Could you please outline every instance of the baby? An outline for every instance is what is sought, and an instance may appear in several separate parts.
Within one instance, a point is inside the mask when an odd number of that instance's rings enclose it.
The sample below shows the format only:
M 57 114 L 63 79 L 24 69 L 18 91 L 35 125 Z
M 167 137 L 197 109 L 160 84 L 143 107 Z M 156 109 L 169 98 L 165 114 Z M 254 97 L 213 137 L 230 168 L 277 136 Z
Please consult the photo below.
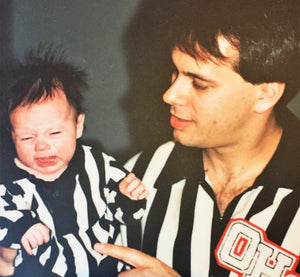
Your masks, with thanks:
M 140 221 L 145 203 L 142 199 L 147 196 L 147 191 L 142 183 L 132 173 L 128 174 L 123 168 L 119 167 L 113 158 L 94 148 L 83 144 L 79 140 L 83 133 L 85 117 L 82 106 L 82 91 L 86 88 L 85 73 L 72 65 L 62 60 L 52 48 L 42 52 L 40 47 L 35 51 L 29 52 L 24 61 L 15 71 L 14 84 L 6 95 L 7 117 L 10 124 L 12 137 L 17 155 L 15 159 L 17 176 L 22 172 L 23 177 L 0 185 L 0 246 L 18 250 L 18 254 L 15 260 L 16 270 L 25 268 L 32 259 L 24 251 L 35 256 L 41 268 L 36 276 L 116 276 L 118 272 L 127 269 L 124 264 L 95 252 L 92 247 L 94 243 L 100 241 L 128 245 L 127 226 L 139 236 Z

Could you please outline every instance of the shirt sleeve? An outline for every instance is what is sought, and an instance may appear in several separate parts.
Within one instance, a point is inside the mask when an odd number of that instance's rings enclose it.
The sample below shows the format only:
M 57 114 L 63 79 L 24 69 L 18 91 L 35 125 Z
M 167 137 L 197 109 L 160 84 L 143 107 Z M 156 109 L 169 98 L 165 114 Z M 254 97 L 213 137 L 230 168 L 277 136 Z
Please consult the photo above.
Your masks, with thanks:
M 0 187 L 0 245 L 4 247 L 19 249 L 21 248 L 20 240 L 24 233 L 33 225 L 40 222 L 38 218 L 34 212 L 28 209 L 28 205 L 25 200 L 23 190 L 15 184 L 11 184 L 5 185 L 1 184 Z

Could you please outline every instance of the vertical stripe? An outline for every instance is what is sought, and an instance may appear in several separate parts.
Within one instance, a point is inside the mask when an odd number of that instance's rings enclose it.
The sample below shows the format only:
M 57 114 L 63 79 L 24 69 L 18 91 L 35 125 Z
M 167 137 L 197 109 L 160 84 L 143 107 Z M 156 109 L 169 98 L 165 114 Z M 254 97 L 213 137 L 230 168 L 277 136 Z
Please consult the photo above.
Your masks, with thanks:
M 96 163 L 90 151 L 91 147 L 84 146 L 83 147 L 85 154 L 85 169 L 88 175 L 89 180 L 91 189 L 92 198 L 98 213 L 99 217 L 103 217 L 106 207 L 106 205 L 102 199 L 100 195 L 100 190 L 99 183 L 100 185 L 99 171 Z
M 55 237 L 59 251 L 58 252 L 57 258 L 54 265 L 52 269 L 52 271 L 60 276 L 64 276 L 68 270 L 66 262 L 66 258 L 64 257 L 62 253 L 63 253 L 63 248 L 59 242 L 58 242 L 56 238 Z
M 154 154 L 149 164 L 142 180 L 146 187 L 149 191 L 149 194 L 147 198 L 147 202 L 145 211 L 144 215 L 142 219 L 142 237 L 143 237 L 145 225 L 146 223 L 147 217 L 157 190 L 153 187 L 159 175 L 164 167 L 169 156 L 174 147 L 174 142 L 169 142 L 165 144 L 161 146 L 160 146 Z
M 177 235 L 179 220 L 179 214 L 183 188 L 184 188 L 185 180 L 184 180 L 172 185 L 172 187 L 169 202 L 166 213 L 165 217 L 160 233 L 157 245 L 157 253 L 156 257 L 161 260 L 167 264 L 171 267 L 173 266 L 173 249 L 175 240 Z
M 67 239 L 69 245 L 72 250 L 74 256 L 75 264 L 75 270 L 78 277 L 84 277 L 89 276 L 89 265 L 87 256 L 85 250 L 82 246 L 80 242 L 77 240 L 73 234 L 69 234 L 62 236 Z
M 79 181 L 79 177 L 77 174 L 75 178 L 76 180 L 76 185 L 74 191 L 74 196 L 73 194 L 74 200 L 74 208 L 76 212 L 77 216 L 77 222 L 79 229 L 79 233 L 85 232 L 88 229 L 89 225 L 87 213 L 87 202 L 83 191 L 80 185 Z
M 128 246 L 127 235 L 127 227 L 126 225 L 122 225 L 121 223 L 120 228 L 120 245 L 127 246 Z
M 97 222 L 92 228 L 93 232 L 95 236 L 99 242 L 107 243 L 108 241 L 109 235 L 108 231 L 104 229 L 100 226 L 99 222 Z
M 187 179 L 186 184 L 183 191 L 181 202 L 178 233 L 174 246 L 174 254 L 173 259 L 174 269 L 184 276 L 190 276 L 191 272 L 190 273 L 191 255 L 190 251 L 193 226 L 195 205 L 195 201 L 197 196 L 198 185 L 193 178 L 191 179 Z M 184 251 L 184 253 L 181 252 Z
M 166 144 L 159 148 L 160 152 L 156 151 L 145 174 L 143 181 L 147 187 L 150 183 L 150 187 L 155 185 L 155 187 L 157 190 L 156 194 L 146 219 L 146 223 L 143 236 L 143 245 L 142 249 L 144 252 L 153 256 L 156 256 L 157 242 L 161 227 L 163 223 L 169 200 L 171 189 L 173 183 L 182 179 L 174 180 L 174 167 L 176 172 L 178 172 L 176 166 L 178 162 L 176 155 L 172 155 L 170 159 L 166 162 L 174 146 L 174 142 L 170 144 Z M 154 174 L 152 175 L 150 171 L 151 168 L 153 168 Z M 149 203 L 147 199 L 147 205 L 149 205 L 150 200 Z M 157 179 L 158 173 L 159 175 Z
M 152 256 L 156 256 L 157 242 L 161 227 L 163 223 L 166 210 L 168 205 L 171 187 L 169 183 L 167 186 L 162 186 L 158 189 L 157 193 L 150 210 L 147 219 L 146 227 L 144 231 L 142 251 Z M 160 179 L 164 180 L 164 178 L 160 176 L 159 181 Z
M 261 186 L 245 193 L 241 198 L 238 203 L 232 215 L 232 218 L 245 218 L 253 204 L 257 196 L 261 191 L 264 188 Z
M 41 254 L 39 258 L 39 262 L 44 266 L 49 258 L 50 258 L 51 250 L 51 246 L 50 246 L 46 249 L 47 250 L 42 253 L 44 254 Z
M 263 210 L 253 216 L 249 219 L 249 221 L 265 230 L 268 226 L 275 213 L 284 197 L 292 191 L 289 189 L 279 188 L 274 198 L 274 200 L 272 204 Z
M 300 208 L 298 208 L 297 213 L 296 213 L 294 218 L 289 227 L 284 239 L 282 243 L 282 247 L 287 249 L 295 254 L 299 256 L 300 254 L 300 241 L 299 237 L 300 233 Z
M 249 221 L 251 217 L 259 213 L 263 210 L 267 208 L 273 204 L 275 195 L 277 191 L 277 188 L 274 186 L 268 185 L 267 187 L 263 185 L 262 184 L 263 187 L 260 192 L 256 197 L 255 201 L 253 202 L 251 207 L 246 216 L 245 219 Z M 257 183 L 257 179 L 256 182 L 254 183 Z
M 191 276 L 194 277 L 204 276 L 208 276 L 209 272 L 210 258 L 211 230 L 212 226 L 213 210 L 214 202 L 201 186 L 199 186 L 195 208 L 194 223 L 192 236 L 191 249 Z
M 129 160 L 125 163 L 124 168 L 129 171 L 131 172 L 133 169 L 137 161 L 142 153 L 141 151 L 140 153 L 139 153 L 134 156 Z
M 280 245 L 281 245 L 287 231 L 294 218 L 295 215 L 299 207 L 299 194 L 293 193 L 291 194 L 292 190 L 284 188 L 279 188 L 278 193 L 283 198 L 280 202 L 280 204 L 276 210 L 276 213 L 270 222 L 266 231 L 268 238 L 272 241 Z M 277 227 L 280 226 L 280 228 Z
M 98 264 L 101 261 L 102 257 L 102 255 L 93 250 L 90 239 L 86 232 L 87 231 L 89 227 L 88 216 L 87 201 L 79 182 L 79 175 L 77 175 L 76 178 L 76 186 L 74 192 L 74 208 L 76 212 L 77 216 L 77 223 L 79 230 L 78 232 L 86 248 L 97 261 Z

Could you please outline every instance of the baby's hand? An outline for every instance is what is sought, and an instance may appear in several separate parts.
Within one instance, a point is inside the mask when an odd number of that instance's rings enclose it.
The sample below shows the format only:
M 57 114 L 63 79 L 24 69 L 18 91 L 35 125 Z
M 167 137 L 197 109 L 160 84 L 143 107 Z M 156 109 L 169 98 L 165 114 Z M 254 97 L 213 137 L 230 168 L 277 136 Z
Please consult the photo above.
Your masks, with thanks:
M 46 243 L 50 240 L 49 229 L 47 226 L 41 223 L 37 223 L 30 227 L 21 238 L 21 243 L 24 248 L 29 255 L 33 254 L 32 250 L 36 248 L 44 243 Z
M 120 183 L 119 186 L 120 192 L 127 196 L 128 197 L 133 200 L 139 200 L 143 199 L 148 196 L 148 191 L 145 187 L 145 186 L 133 173 L 129 173 Z

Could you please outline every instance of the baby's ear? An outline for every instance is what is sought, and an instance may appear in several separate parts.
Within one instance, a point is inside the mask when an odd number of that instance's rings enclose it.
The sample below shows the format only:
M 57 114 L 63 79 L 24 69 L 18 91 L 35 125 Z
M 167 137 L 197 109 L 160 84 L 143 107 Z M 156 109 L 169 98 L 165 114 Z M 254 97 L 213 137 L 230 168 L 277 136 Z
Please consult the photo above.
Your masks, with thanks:
M 284 92 L 285 88 L 285 83 L 273 82 L 271 83 L 263 83 L 258 85 L 259 92 L 258 94 L 258 98 L 254 108 L 257 113 L 262 113 L 274 107 L 279 100 L 282 96 Z
M 80 138 L 82 135 L 84 127 L 85 114 L 84 113 L 80 113 L 77 117 L 77 124 L 76 129 L 77 127 L 76 133 L 77 131 L 76 136 L 78 138 Z

